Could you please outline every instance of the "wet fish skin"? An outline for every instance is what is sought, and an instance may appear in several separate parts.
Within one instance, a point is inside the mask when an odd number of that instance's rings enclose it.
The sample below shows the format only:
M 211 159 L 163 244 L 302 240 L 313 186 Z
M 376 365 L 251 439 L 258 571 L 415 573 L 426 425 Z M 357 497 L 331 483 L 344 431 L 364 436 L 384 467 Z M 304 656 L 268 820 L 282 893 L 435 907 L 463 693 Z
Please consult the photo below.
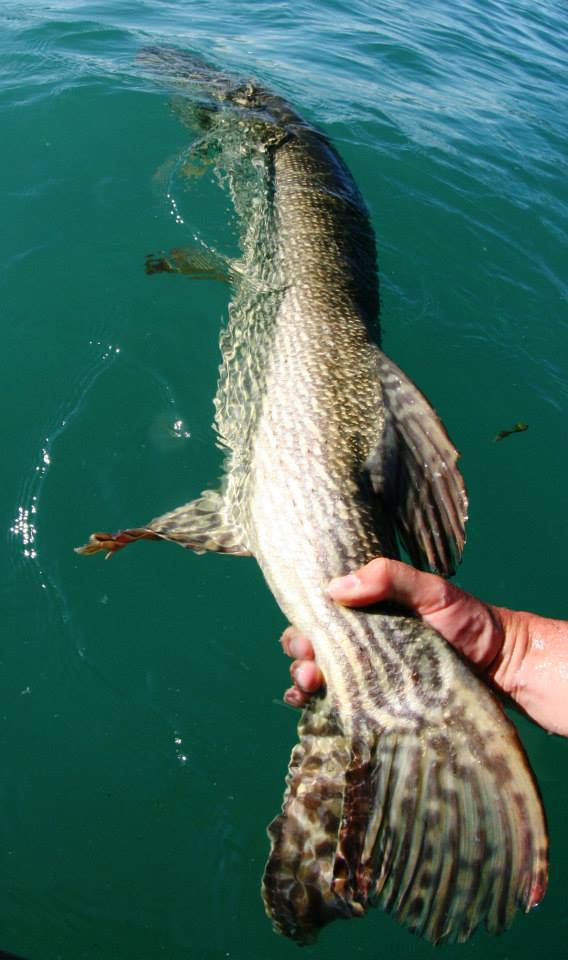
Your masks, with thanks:
M 264 902 L 277 930 L 301 942 L 310 942 L 329 920 L 361 915 L 376 902 L 425 938 L 465 940 L 481 921 L 494 933 L 508 926 L 517 907 L 528 910 L 543 898 L 547 874 L 547 836 L 540 799 L 518 736 L 492 695 L 436 632 L 415 618 L 385 609 L 351 610 L 334 605 L 324 589 L 329 579 L 380 555 L 398 556 L 397 535 L 415 562 L 449 574 L 463 547 L 467 502 L 455 451 L 434 411 L 410 380 L 379 350 L 377 277 L 373 231 L 361 195 L 335 148 L 284 101 L 253 83 L 238 81 L 176 51 L 153 51 L 145 56 L 189 93 L 187 121 L 199 90 L 201 122 L 215 146 L 242 224 L 242 259 L 235 269 L 228 328 L 221 337 L 222 359 L 216 405 L 216 431 L 227 450 L 226 477 L 220 491 L 212 491 L 144 526 L 112 534 L 95 534 L 80 552 L 115 551 L 134 539 L 170 539 L 190 548 L 255 556 L 286 618 L 310 637 L 326 680 L 325 692 L 304 710 L 299 725 L 300 742 L 292 753 L 282 813 L 269 827 L 272 847 L 263 882 Z M 248 164 L 258 176 L 252 205 L 243 176 Z

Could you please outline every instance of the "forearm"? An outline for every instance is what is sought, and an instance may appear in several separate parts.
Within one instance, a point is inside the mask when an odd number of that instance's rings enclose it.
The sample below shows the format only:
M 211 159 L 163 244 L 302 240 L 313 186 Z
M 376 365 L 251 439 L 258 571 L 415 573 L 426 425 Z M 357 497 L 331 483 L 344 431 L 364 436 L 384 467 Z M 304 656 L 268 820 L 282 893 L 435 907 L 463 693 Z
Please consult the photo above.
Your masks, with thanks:
M 501 650 L 487 671 L 487 675 L 514 700 L 518 703 L 529 716 L 550 732 L 568 736 L 568 622 L 541 617 L 530 612 L 509 610 L 505 608 L 491 607 L 492 612 L 501 624 L 504 640 Z

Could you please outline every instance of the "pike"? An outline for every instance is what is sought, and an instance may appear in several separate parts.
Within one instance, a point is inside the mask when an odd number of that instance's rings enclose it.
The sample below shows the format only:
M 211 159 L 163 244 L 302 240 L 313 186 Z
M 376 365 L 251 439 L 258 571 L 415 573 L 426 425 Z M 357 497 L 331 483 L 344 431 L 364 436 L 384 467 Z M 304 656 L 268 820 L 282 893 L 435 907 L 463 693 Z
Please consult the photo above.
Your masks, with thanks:
M 547 881 L 547 834 L 540 797 L 517 733 L 490 691 L 433 629 L 403 610 L 384 605 L 365 610 L 338 607 L 325 592 L 328 581 L 378 556 L 397 557 L 401 543 L 414 563 L 450 575 L 463 550 L 467 500 L 455 450 L 438 416 L 413 383 L 379 348 L 379 298 L 374 235 L 365 204 L 344 162 L 326 137 L 299 116 L 287 102 L 254 83 L 242 82 L 176 50 L 153 48 L 140 55 L 145 69 L 161 71 L 182 95 L 181 118 L 202 128 L 196 151 L 211 159 L 230 190 L 241 228 L 241 259 L 230 264 L 198 247 L 148 259 L 147 270 L 230 277 L 234 288 L 227 327 L 221 336 L 221 361 L 214 426 L 227 455 L 222 486 L 140 527 L 93 535 L 78 553 L 114 552 L 135 539 L 170 540 L 195 550 L 254 556 L 287 620 L 311 638 L 326 684 L 300 716 L 299 743 L 292 752 L 281 814 L 269 826 L 271 849 L 263 880 L 264 903 L 276 930 L 301 943 L 310 942 L 329 920 L 361 916 L 375 903 L 429 941 L 466 940 L 481 922 L 494 934 L 509 926 L 516 908 L 527 911 L 543 898 Z

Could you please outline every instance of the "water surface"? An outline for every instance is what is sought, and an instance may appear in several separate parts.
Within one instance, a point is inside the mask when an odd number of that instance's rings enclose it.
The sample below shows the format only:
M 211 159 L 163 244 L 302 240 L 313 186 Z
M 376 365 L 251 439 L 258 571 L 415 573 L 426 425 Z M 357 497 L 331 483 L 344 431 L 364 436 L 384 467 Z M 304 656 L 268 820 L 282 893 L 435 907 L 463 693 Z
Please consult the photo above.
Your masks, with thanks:
M 168 90 L 143 78 L 133 63 L 145 43 L 174 43 L 273 86 L 334 139 L 370 206 L 378 241 L 385 348 L 433 400 L 461 451 L 472 504 L 468 543 L 457 581 L 490 601 L 566 618 L 567 329 L 566 16 L 561 2 L 388 2 L 312 2 L 125 0 L 5 3 L 0 8 L 0 107 L 2 122 L 2 401 L 5 417 L 2 497 L 4 630 L 0 661 L 2 749 L 0 875 L 1 946 L 32 960 L 182 960 L 278 960 L 294 956 L 297 948 L 272 934 L 257 892 L 268 845 L 263 828 L 278 810 L 297 717 L 280 702 L 288 668 L 275 641 L 284 623 L 252 560 L 193 555 L 166 545 L 143 544 L 108 563 L 82 560 L 71 551 L 93 529 L 139 524 L 216 483 L 221 461 L 210 427 L 218 357 L 217 341 L 229 294 L 221 284 L 143 274 L 144 255 L 188 242 L 195 231 L 222 250 L 234 244 L 229 201 L 208 183 L 186 190 L 174 173 L 189 136 L 171 108 Z M 445 949 L 446 958 L 498 960 L 565 956 L 568 872 L 566 743 L 517 720 L 544 796 L 552 839 L 551 887 L 543 906 L 498 940 L 481 933 L 469 944 Z M 334 924 L 303 954 L 314 960 L 430 958 L 431 950 L 377 911 L 360 923 Z M 495 445 L 493 436 L 521 419 L 530 429 Z

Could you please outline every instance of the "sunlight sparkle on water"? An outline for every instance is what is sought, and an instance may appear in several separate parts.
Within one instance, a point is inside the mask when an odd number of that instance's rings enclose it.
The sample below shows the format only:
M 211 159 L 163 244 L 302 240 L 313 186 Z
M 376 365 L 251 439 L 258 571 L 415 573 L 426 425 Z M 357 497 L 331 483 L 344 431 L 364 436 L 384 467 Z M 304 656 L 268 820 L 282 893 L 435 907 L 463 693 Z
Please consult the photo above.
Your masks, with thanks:
M 188 439 L 192 436 L 189 431 L 185 429 L 185 426 L 183 420 L 179 419 L 174 421 L 172 430 L 174 435 L 178 438 L 183 439 Z
M 170 215 L 174 217 L 176 224 L 184 224 L 184 221 L 180 213 L 176 202 L 174 198 L 171 194 L 167 194 L 167 197 L 171 205 Z
M 103 347 L 104 351 L 100 358 L 102 360 L 106 360 L 115 355 L 117 355 L 121 353 L 120 347 L 115 345 L 111 344 L 104 345 L 100 340 L 95 341 L 93 340 L 88 340 L 90 346 L 95 345 L 101 347 Z
M 188 757 L 183 751 L 183 741 L 181 736 L 177 732 L 174 737 L 175 751 L 177 760 L 180 765 L 183 766 L 187 763 Z
M 20 504 L 17 515 L 10 528 L 10 532 L 21 539 L 24 556 L 33 559 L 37 558 L 37 552 L 34 545 L 36 538 L 37 530 L 32 518 L 37 512 L 37 496 L 32 497 L 32 504 L 29 509 Z

